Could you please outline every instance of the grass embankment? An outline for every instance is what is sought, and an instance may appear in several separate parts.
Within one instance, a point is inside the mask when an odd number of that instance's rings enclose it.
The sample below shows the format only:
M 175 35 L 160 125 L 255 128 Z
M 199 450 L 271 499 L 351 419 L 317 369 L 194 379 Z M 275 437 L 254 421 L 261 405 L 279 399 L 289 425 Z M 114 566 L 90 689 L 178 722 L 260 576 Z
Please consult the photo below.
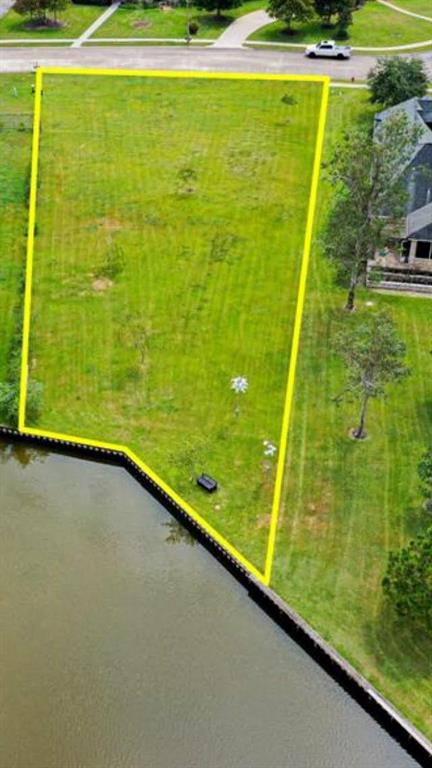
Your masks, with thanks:
M 399 547 L 432 521 L 421 509 L 416 466 L 425 446 L 432 442 L 432 362 L 430 341 L 432 334 L 432 299 L 382 295 L 367 290 L 360 295 L 356 317 L 348 317 L 343 310 L 345 292 L 334 286 L 330 270 L 316 243 L 313 250 L 301 341 L 294 410 L 290 434 L 283 513 L 278 536 L 273 581 L 273 587 L 425 733 L 432 737 L 431 703 L 432 699 L 432 638 L 417 630 L 410 630 L 392 616 L 383 603 L 380 583 L 386 566 L 388 550 Z M 343 389 L 345 371 L 331 350 L 331 341 L 338 328 L 379 307 L 386 307 L 392 314 L 408 349 L 408 360 L 413 375 L 400 385 L 389 389 L 388 399 L 371 405 L 368 428 L 369 438 L 359 444 L 347 436 L 358 416 L 355 404 L 336 405 L 334 399 Z M 365 108 L 365 95 L 344 91 L 331 95 L 325 155 L 339 132 L 351 125 Z M 332 190 L 324 183 L 320 184 L 319 211 L 322 222 Z
M 38 427 L 128 445 L 223 534 L 260 568 L 263 564 L 272 500 L 276 458 L 265 458 L 263 441 L 279 439 L 322 85 L 309 83 L 47 76 L 44 84 L 40 173 L 34 275 L 31 343 L 32 376 L 45 384 L 44 403 Z M 211 498 L 195 487 L 195 475 L 205 470 L 220 482 L 220 490 Z M 250 385 L 247 394 L 235 396 L 230 387 L 231 377 L 246 376 Z
M 210 14 L 199 10 L 193 6 L 188 9 L 184 7 L 170 8 L 165 10 L 158 8 L 146 9 L 121 6 L 107 21 L 104 25 L 97 30 L 94 38 L 162 37 L 171 38 L 184 38 L 188 19 L 198 23 L 199 29 L 195 39 L 204 38 L 212 39 L 216 38 L 237 18 L 263 7 L 263 0 L 249 0 L 238 8 L 234 9 L 219 17 L 214 13 Z
M 19 331 L 20 316 L 22 312 L 22 282 L 24 273 L 27 217 L 27 197 L 30 166 L 33 110 L 33 98 L 31 92 L 32 77 L 27 75 L 2 75 L 0 81 L 0 206 L 1 212 L 0 235 L 0 315 L 2 320 L 0 324 L 0 382 L 9 378 L 12 348 L 16 341 L 16 335 Z
M 59 20 L 63 25 L 59 27 L 28 28 L 28 20 L 11 9 L 6 15 L 0 19 L 0 39 L 32 39 L 59 38 L 74 39 L 80 36 L 98 17 L 106 9 L 102 7 L 70 4 L 65 11 L 59 14 Z
M 432 24 L 426 21 L 407 16 L 377 3 L 373 0 L 369 0 L 364 7 L 353 13 L 353 24 L 349 28 L 349 39 L 340 43 L 363 47 L 393 47 L 425 41 L 432 39 Z M 294 34 L 287 34 L 285 25 L 281 22 L 276 22 L 260 29 L 248 38 L 249 43 L 258 40 L 279 43 L 314 43 L 322 39 L 334 37 L 334 29 L 323 29 L 319 19 L 315 19 L 307 23 L 293 25 Z

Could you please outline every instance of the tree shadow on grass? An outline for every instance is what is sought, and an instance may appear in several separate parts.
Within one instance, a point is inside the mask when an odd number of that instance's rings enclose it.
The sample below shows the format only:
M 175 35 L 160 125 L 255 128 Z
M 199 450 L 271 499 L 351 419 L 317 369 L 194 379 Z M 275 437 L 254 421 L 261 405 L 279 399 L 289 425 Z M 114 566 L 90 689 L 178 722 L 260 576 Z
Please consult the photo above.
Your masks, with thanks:
M 8 23 L 8 33 L 14 33 L 26 35 L 31 34 L 45 36 L 56 35 L 60 30 L 64 30 L 66 28 L 67 24 L 61 21 L 56 23 L 40 24 L 31 23 L 25 19 L 18 19 L 15 21 Z M 0 36 L 3 36 L 1 32 Z
M 225 15 L 217 16 L 214 14 L 196 14 L 193 19 L 195 21 L 200 25 L 222 32 L 228 25 L 235 21 L 234 17 L 230 15 Z

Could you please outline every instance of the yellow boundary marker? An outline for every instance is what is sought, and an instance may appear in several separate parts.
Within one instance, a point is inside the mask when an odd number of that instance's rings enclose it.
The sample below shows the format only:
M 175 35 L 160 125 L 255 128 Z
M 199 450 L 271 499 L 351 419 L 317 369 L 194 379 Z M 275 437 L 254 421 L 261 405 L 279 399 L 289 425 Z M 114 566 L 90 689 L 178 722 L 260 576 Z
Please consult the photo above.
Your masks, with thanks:
M 265 585 L 269 585 L 271 580 L 287 449 L 289 426 L 292 408 L 301 329 L 316 203 L 321 159 L 328 102 L 330 80 L 327 76 L 266 74 L 163 71 L 155 70 L 128 70 L 52 67 L 43 67 L 36 70 L 33 132 L 25 286 L 18 429 L 24 434 L 61 440 L 123 453 L 141 469 L 176 503 L 183 509 L 221 546 L 256 578 Z M 288 373 L 270 525 L 264 572 L 259 570 L 144 462 L 126 446 L 74 436 L 25 426 L 28 379 L 29 341 L 30 337 L 34 242 L 36 214 L 43 74 L 145 77 L 269 80 L 322 83 L 322 96 L 319 116 L 306 227 Z

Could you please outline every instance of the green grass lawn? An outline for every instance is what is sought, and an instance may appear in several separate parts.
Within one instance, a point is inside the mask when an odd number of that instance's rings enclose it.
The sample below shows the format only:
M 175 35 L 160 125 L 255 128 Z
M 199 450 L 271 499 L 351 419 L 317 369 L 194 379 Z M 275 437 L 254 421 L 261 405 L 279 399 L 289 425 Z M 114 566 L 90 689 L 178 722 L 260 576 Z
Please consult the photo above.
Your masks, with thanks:
M 219 36 L 229 24 L 242 15 L 264 7 L 263 0 L 248 0 L 244 4 L 218 19 L 214 13 L 210 14 L 191 7 L 190 11 L 184 7 L 173 8 L 167 12 L 157 8 L 145 10 L 126 6 L 120 7 L 95 34 L 94 38 L 163 37 L 184 38 L 188 16 L 199 24 L 199 30 L 196 37 L 213 39 Z
M 423 15 L 427 16 L 432 18 L 432 5 L 431 0 L 392 0 L 393 4 L 406 10 Z
M 74 39 L 80 36 L 97 18 L 105 9 L 100 7 L 95 6 L 75 5 L 71 4 L 67 8 L 59 17 L 64 26 L 60 28 L 28 29 L 27 25 L 28 21 L 11 9 L 5 16 L 0 19 L 0 38 L 6 39 L 8 38 L 15 39 L 59 38 Z
M 0 208 L 1 212 L 0 233 L 0 312 L 2 320 L 0 324 L 0 381 L 7 377 L 13 340 L 17 332 L 17 318 L 22 310 L 21 302 L 22 296 L 21 287 L 24 274 L 27 218 L 27 188 L 30 166 L 33 99 L 31 92 L 32 77 L 27 75 L 2 75 L 0 81 Z
M 263 567 L 272 500 L 276 459 L 264 458 L 263 440 L 279 441 L 287 372 L 322 87 L 318 84 L 257 81 L 46 76 L 44 83 L 41 154 L 34 275 L 31 342 L 32 376 L 44 383 L 44 399 L 38 427 L 128 445 L 258 567 Z M 195 475 L 203 470 L 216 477 L 222 487 L 210 498 L 196 487 Z M 250 391 L 236 398 L 230 388 L 231 378 L 246 375 Z M 288 93 L 293 103 L 281 100 Z
M 432 39 L 432 25 L 426 21 L 406 16 L 377 3 L 373 0 L 369 0 L 363 8 L 353 14 L 354 23 L 349 29 L 350 38 L 345 42 L 353 46 L 368 47 L 390 47 L 420 42 Z M 317 42 L 322 39 L 332 37 L 332 30 L 322 29 L 321 22 L 317 19 L 300 25 L 294 25 L 295 34 L 287 35 L 283 22 L 276 22 L 260 29 L 247 39 L 251 41 L 258 40 L 271 42 L 300 43 L 310 43 Z
M 431 738 L 432 734 L 431 702 L 432 698 L 432 638 L 402 625 L 384 605 L 380 585 L 390 548 L 398 548 L 432 521 L 422 510 L 415 465 L 432 438 L 432 363 L 430 339 L 432 335 L 432 299 L 386 295 L 362 291 L 356 318 L 348 317 L 343 310 L 345 291 L 334 287 L 330 270 L 315 244 L 313 250 L 302 333 L 293 418 L 290 433 L 284 507 L 277 542 L 273 587 L 308 621 L 383 692 L 398 707 Z M 371 406 L 368 426 L 369 438 L 359 444 L 348 437 L 349 429 L 356 424 L 357 410 L 355 404 L 336 405 L 334 399 L 343 389 L 344 369 L 331 350 L 331 339 L 340 326 L 380 307 L 386 307 L 391 313 L 407 346 L 412 375 L 402 384 L 389 389 L 388 398 Z M 332 92 L 328 121 L 326 156 L 336 136 L 354 122 L 364 106 L 365 97 L 357 92 Z M 324 183 L 320 184 L 319 211 L 322 220 L 332 191 Z M 373 301 L 374 307 L 367 307 L 365 301 Z

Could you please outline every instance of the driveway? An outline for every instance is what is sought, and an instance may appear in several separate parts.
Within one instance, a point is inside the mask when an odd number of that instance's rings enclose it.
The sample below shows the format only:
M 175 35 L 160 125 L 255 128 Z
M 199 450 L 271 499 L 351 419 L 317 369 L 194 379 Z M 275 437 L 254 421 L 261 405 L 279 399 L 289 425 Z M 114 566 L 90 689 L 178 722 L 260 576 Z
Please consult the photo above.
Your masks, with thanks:
M 105 68 L 154 69 L 273 73 L 314 74 L 326 74 L 337 80 L 363 80 L 375 62 L 375 58 L 370 56 L 354 56 L 347 62 L 306 59 L 303 54 L 281 51 L 233 48 L 193 48 L 166 46 L 143 46 L 93 47 L 88 46 L 80 48 L 2 48 L 0 56 L 0 72 L 30 72 L 35 64 L 47 66 L 73 66 Z M 425 53 L 420 56 L 425 62 L 432 79 L 432 53 Z
M 214 47 L 220 47 L 224 48 L 229 47 L 241 47 L 244 41 L 257 30 L 275 20 L 266 13 L 263 9 L 247 14 L 237 19 L 231 24 L 227 28 L 214 43 Z

